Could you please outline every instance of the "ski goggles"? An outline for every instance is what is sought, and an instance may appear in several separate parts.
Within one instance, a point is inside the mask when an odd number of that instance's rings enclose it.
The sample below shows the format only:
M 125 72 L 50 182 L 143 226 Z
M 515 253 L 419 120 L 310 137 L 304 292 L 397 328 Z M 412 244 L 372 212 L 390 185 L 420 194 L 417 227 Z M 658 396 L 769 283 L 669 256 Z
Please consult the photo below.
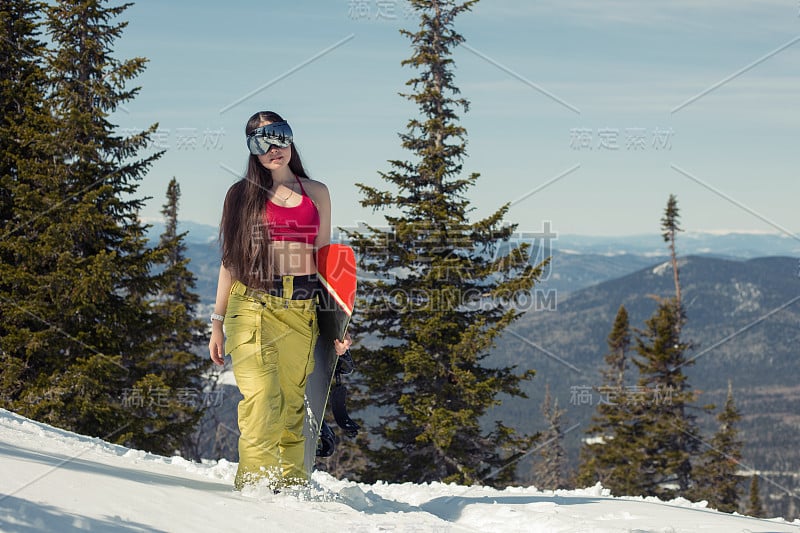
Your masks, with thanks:
M 256 155 L 262 155 L 267 153 L 273 146 L 282 148 L 290 146 L 293 140 L 292 130 L 286 121 L 281 121 L 265 125 L 255 129 L 254 131 L 247 135 L 247 145 L 251 154 Z

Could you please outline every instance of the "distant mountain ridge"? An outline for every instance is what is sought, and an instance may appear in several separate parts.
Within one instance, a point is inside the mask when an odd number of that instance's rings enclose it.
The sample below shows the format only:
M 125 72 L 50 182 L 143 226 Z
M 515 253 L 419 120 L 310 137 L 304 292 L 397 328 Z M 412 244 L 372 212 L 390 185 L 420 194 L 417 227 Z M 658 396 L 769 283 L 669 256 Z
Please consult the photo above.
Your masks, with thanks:
M 800 256 L 800 237 L 793 237 L 783 234 L 737 233 L 681 232 L 678 236 L 679 247 L 682 255 L 711 255 L 721 257 L 749 258 L 771 256 Z M 554 242 L 554 248 L 565 252 L 590 253 L 613 255 L 624 253 L 658 257 L 667 255 L 667 249 L 661 236 L 656 234 L 612 237 L 572 235 L 559 236 Z
M 749 258 L 771 256 L 800 256 L 800 238 L 776 233 L 747 233 L 734 231 L 725 233 L 709 232 L 681 232 L 679 236 L 681 252 L 685 255 L 711 255 L 725 257 Z M 597 236 L 570 234 L 558 234 L 552 241 L 553 250 L 566 254 L 593 254 L 610 256 L 632 254 L 657 257 L 666 256 L 666 248 L 660 234 L 649 234 L 614 236 Z M 219 231 L 218 226 L 189 221 L 179 221 L 179 231 L 188 231 L 186 242 L 193 243 L 208 243 L 216 240 Z M 156 220 L 147 220 L 151 224 L 150 237 L 156 240 L 164 228 L 163 222 Z
M 178 233 L 188 232 L 184 242 L 189 243 L 195 243 L 206 244 L 215 241 L 218 237 L 219 227 L 191 221 L 180 220 L 178 224 Z M 157 241 L 161 233 L 163 233 L 165 226 L 163 221 L 155 220 L 146 220 L 145 222 L 151 226 L 148 231 L 148 235 L 151 240 Z
M 771 511 L 788 516 L 798 516 L 797 500 L 776 486 L 799 489 L 800 451 L 795 445 L 800 431 L 800 385 L 797 378 L 800 367 L 800 281 L 797 257 L 771 257 L 737 260 L 692 255 L 678 260 L 687 321 L 682 337 L 695 345 L 686 356 L 697 359 L 685 368 L 691 387 L 701 393 L 698 405 L 724 403 L 728 380 L 732 382 L 736 402 L 743 416 L 739 429 L 746 444 L 743 467 L 783 473 L 761 486 L 770 497 Z M 575 291 L 559 301 L 556 311 L 527 312 L 498 341 L 488 360 L 497 365 L 517 364 L 520 370 L 534 368 L 537 376 L 523 387 L 530 399 L 505 402 L 492 415 L 515 427 L 531 432 L 544 429 L 539 410 L 547 382 L 553 396 L 566 411 L 563 428 L 581 424 L 564 439 L 571 459 L 576 465 L 580 441 L 602 397 L 593 389 L 601 385 L 599 372 L 608 349 L 606 341 L 619 305 L 626 305 L 632 328 L 641 328 L 658 306 L 654 298 L 674 296 L 672 265 L 665 259 L 624 276 Z M 716 430 L 715 420 L 698 412 L 706 438 Z M 627 384 L 633 388 L 639 375 L 634 365 L 629 363 Z M 762 435 L 758 443 L 748 437 Z M 628 358 L 636 352 L 632 346 Z
M 800 348 L 791 342 L 800 339 L 800 300 L 780 314 L 776 310 L 800 295 L 800 278 L 798 274 L 798 259 L 790 257 L 768 257 L 743 260 L 734 260 L 700 256 L 688 256 L 679 259 L 683 300 L 687 315 L 686 336 L 699 342 L 697 349 L 705 349 L 718 340 L 775 311 L 776 319 L 757 323 L 766 328 L 773 322 L 783 325 L 787 329 L 770 331 L 770 341 L 786 340 L 782 347 L 795 354 Z M 518 333 L 531 335 L 542 342 L 569 355 L 569 360 L 588 368 L 596 367 L 605 353 L 605 340 L 619 306 L 624 304 L 629 313 L 632 326 L 641 327 L 657 306 L 652 297 L 669 297 L 675 293 L 671 265 L 666 258 L 649 267 L 575 292 L 559 302 L 557 312 L 528 312 L 512 328 Z M 562 325 L 569 324 L 569 339 L 562 339 L 557 333 Z M 731 346 L 720 345 L 714 352 L 734 356 L 736 352 L 727 353 Z M 756 334 L 752 327 L 741 333 Z M 783 319 L 792 316 L 796 321 Z

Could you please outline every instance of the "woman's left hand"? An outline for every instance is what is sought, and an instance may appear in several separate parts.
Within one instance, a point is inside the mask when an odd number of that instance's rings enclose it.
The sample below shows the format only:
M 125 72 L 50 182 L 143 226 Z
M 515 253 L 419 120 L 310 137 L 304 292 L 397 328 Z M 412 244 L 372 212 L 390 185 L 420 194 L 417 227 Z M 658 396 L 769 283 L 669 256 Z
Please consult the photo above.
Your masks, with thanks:
M 349 348 L 352 344 L 352 340 L 350 335 L 348 332 L 345 336 L 344 341 L 339 341 L 338 339 L 334 339 L 334 343 L 337 356 L 343 355 Z

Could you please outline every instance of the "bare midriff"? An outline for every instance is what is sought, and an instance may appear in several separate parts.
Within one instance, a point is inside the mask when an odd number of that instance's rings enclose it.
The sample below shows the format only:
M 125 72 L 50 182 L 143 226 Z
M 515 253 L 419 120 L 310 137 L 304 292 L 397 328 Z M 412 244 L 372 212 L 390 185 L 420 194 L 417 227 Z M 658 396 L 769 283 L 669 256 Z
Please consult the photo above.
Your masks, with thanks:
M 317 272 L 315 260 L 314 246 L 311 244 L 289 241 L 272 241 L 270 244 L 275 271 L 283 275 L 300 275 L 313 274 Z

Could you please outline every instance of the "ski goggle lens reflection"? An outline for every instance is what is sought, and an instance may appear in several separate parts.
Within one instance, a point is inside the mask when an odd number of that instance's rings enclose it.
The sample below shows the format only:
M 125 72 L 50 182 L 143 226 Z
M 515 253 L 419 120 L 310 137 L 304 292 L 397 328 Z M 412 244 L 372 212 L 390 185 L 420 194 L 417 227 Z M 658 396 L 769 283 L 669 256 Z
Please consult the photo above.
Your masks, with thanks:
M 256 129 L 247 136 L 247 143 L 249 151 L 255 155 L 262 155 L 267 153 L 272 146 L 282 147 L 286 147 L 290 146 L 293 140 L 292 130 L 286 121 L 281 121 L 262 126 Z

